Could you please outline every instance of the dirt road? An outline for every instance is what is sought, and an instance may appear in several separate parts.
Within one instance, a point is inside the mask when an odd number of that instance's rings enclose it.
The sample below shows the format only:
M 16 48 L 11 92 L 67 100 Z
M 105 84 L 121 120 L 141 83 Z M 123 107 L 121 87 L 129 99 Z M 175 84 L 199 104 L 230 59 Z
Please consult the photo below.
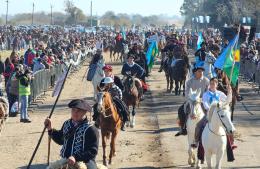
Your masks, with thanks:
M 171 168 L 188 168 L 187 163 L 187 138 L 182 136 L 176 138 L 174 135 L 178 129 L 176 123 L 178 106 L 185 100 L 182 96 L 176 96 L 166 93 L 166 87 L 164 73 L 158 73 L 158 68 L 156 65 L 148 81 L 151 91 L 146 94 L 146 99 L 138 110 L 136 122 L 137 126 L 133 129 L 129 128 L 124 132 L 120 132 L 116 145 L 117 155 L 114 159 L 114 163 L 109 168 L 115 169 L 120 168 L 125 169 L 129 168 L 136 169 Z M 47 93 L 44 104 L 40 104 L 30 116 L 33 121 L 31 124 L 19 123 L 19 117 L 9 118 L 4 129 L 1 134 L 0 139 L 0 169 L 6 169 L 25 168 L 31 156 L 43 128 L 43 122 L 49 113 L 55 98 L 50 97 L 51 91 Z M 235 125 L 240 135 L 236 142 L 239 148 L 235 151 L 236 161 L 232 163 L 223 162 L 223 168 L 260 168 L 260 147 L 258 146 L 260 142 L 259 138 L 260 124 L 260 96 L 253 93 L 248 93 L 249 89 L 248 85 L 241 85 L 241 92 L 244 93 L 245 99 L 242 103 L 238 103 L 235 118 Z M 77 98 L 83 98 L 91 101 L 93 94 L 92 84 L 86 81 L 82 82 L 82 77 L 87 67 L 88 66 L 84 66 L 67 81 L 54 115 L 53 118 L 55 128 L 60 128 L 63 122 L 70 117 L 70 111 L 67 107 L 67 103 L 72 99 Z M 32 169 L 42 169 L 46 167 L 47 155 L 47 132 L 33 162 Z M 51 142 L 51 161 L 59 159 L 59 153 L 60 147 Z M 102 159 L 102 148 L 100 144 L 97 160 L 100 163 Z M 119 73 L 122 66 L 114 63 L 115 73 Z

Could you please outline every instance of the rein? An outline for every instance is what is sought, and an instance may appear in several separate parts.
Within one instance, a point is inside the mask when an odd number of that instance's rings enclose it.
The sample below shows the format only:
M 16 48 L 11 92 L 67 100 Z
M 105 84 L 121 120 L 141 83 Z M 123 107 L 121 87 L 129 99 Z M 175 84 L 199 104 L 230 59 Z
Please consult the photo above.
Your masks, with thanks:
M 102 110 L 103 113 L 102 114 L 104 118 L 108 118 L 112 116 L 112 114 L 108 115 L 105 115 L 105 112 L 110 109 L 111 109 L 111 106 L 109 107 L 103 111 Z
M 222 137 L 227 135 L 220 135 L 216 133 L 209 127 L 209 122 L 208 124 L 208 128 L 210 132 L 218 136 L 221 136 Z
M 222 110 L 219 110 L 216 112 L 222 124 L 225 129 L 226 133 L 227 132 L 227 128 L 221 118 L 219 114 L 219 112 Z M 222 137 L 227 135 L 221 135 L 217 134 L 213 131 L 210 129 L 209 124 L 208 122 L 208 125 L 209 131 L 218 136 L 221 136 Z M 213 113 L 214 113 L 214 112 L 213 111 Z

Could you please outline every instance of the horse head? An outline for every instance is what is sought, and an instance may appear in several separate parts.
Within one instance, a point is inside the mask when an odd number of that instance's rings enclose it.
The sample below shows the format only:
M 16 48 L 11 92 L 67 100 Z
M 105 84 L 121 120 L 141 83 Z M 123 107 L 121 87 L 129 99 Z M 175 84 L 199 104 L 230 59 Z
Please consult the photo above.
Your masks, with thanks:
M 133 76 L 127 75 L 125 81 L 124 80 L 125 91 L 130 94 L 135 86 L 135 76 Z
M 111 109 L 113 105 L 112 102 L 112 98 L 110 94 L 108 93 L 110 92 L 105 91 L 102 88 L 98 87 L 97 100 L 97 108 L 98 112 L 99 112 L 105 117 L 107 117 L 111 115 L 112 114 L 106 114 L 107 110 Z
M 185 107 L 186 107 L 186 113 L 191 115 L 189 116 L 194 119 L 198 117 L 202 111 L 201 102 L 200 93 L 201 95 L 201 89 L 196 90 L 194 91 L 191 89 L 190 89 L 188 98 L 189 98 Z
M 232 133 L 235 131 L 235 128 L 231 120 L 231 114 L 230 107 L 228 102 L 224 102 L 216 103 L 218 102 L 213 102 L 210 107 L 208 114 L 208 117 L 209 123 L 216 123 L 216 126 L 222 126 L 226 131 L 226 132 L 231 134 Z

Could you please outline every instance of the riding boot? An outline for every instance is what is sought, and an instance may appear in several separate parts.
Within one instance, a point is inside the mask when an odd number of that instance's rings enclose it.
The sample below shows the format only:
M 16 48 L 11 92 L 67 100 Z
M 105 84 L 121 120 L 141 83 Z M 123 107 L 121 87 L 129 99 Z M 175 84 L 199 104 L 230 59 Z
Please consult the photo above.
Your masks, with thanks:
M 186 135 L 187 135 L 186 122 L 187 117 L 185 116 L 187 116 L 185 112 L 183 111 L 179 111 L 178 109 L 178 116 L 180 123 L 180 131 L 176 134 L 175 135 L 175 136 Z

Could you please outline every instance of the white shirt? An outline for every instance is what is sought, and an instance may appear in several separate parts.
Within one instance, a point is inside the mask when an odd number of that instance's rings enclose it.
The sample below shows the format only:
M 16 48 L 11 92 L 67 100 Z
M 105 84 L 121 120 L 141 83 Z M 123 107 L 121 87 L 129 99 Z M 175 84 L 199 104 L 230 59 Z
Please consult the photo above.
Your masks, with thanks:
M 203 94 L 202 100 L 203 104 L 203 105 L 206 110 L 209 110 L 210 106 L 213 101 L 222 102 L 229 102 L 229 104 L 232 100 L 232 93 L 228 94 L 227 96 L 222 92 L 218 90 L 217 90 L 214 92 L 213 92 L 209 90 L 207 91 Z

